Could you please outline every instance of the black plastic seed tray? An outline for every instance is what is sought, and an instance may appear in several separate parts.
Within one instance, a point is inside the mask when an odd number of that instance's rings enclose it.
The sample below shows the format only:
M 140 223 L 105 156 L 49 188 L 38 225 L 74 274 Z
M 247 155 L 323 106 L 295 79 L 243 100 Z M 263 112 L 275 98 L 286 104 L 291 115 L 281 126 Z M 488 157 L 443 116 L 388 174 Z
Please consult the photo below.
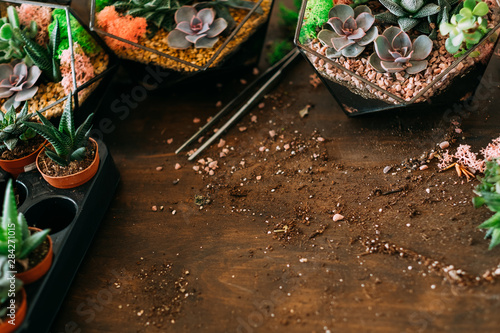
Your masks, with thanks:
M 112 158 L 106 146 L 97 139 L 100 159 L 100 165 L 96 175 L 87 183 L 74 189 L 57 189 L 49 185 L 36 170 L 22 174 L 18 177 L 15 187 L 19 202 L 19 211 L 24 213 L 29 225 L 44 229 L 50 227 L 54 254 L 52 266 L 46 275 L 40 280 L 25 287 L 28 298 L 28 307 L 26 317 L 21 327 L 16 332 L 32 332 L 41 333 L 48 332 L 53 321 L 76 274 L 78 268 L 83 259 L 96 231 L 110 204 L 119 182 L 120 177 Z M 0 189 L 3 197 L 7 178 L 6 173 L 0 173 Z

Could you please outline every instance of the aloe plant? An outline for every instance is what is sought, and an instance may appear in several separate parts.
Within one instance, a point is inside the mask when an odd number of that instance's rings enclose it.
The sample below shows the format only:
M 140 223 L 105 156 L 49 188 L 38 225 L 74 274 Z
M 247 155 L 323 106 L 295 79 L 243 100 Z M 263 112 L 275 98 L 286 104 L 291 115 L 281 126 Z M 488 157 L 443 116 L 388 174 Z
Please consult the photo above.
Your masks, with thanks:
M 25 126 L 24 122 L 29 120 L 33 115 L 28 112 L 28 103 L 25 104 L 21 111 L 17 114 L 13 107 L 6 113 L 0 112 L 0 141 L 4 142 L 0 146 L 0 153 L 7 149 L 12 151 L 20 140 L 26 141 L 34 137 L 36 134 L 33 130 Z
M 430 23 L 432 22 L 432 16 L 438 14 L 441 10 L 440 6 L 432 2 L 429 2 L 425 0 L 379 0 L 382 5 L 388 9 L 386 12 L 376 15 L 377 19 L 385 23 L 394 24 L 398 24 L 401 29 L 406 32 L 413 28 L 415 28 L 420 31 L 427 34 L 431 33 Z
M 479 196 L 473 198 L 473 203 L 476 208 L 486 205 L 495 214 L 477 227 L 483 229 L 488 229 L 485 238 L 491 237 L 491 241 L 489 247 L 491 249 L 500 244 L 500 165 L 498 164 L 498 160 L 487 161 L 483 179 L 478 177 L 481 182 L 475 189 L 474 193 Z
M 56 18 L 56 23 L 49 40 L 47 47 L 45 48 L 34 41 L 27 35 L 23 32 L 16 31 L 24 41 L 25 44 L 24 49 L 35 65 L 39 67 L 46 77 L 53 82 L 59 82 L 61 79 L 60 64 L 57 53 L 61 39 L 60 38 L 60 30 L 58 21 Z
M 20 263 L 23 264 L 23 259 L 27 259 L 30 253 L 43 243 L 50 231 L 49 228 L 31 235 L 25 218 L 22 213 L 18 213 L 13 187 L 13 182 L 10 178 L 6 187 L 1 221 L 0 226 L 0 256 L 8 256 L 9 258 L 13 258 Z M 27 262 L 23 265 L 27 266 Z
M 365 46 L 373 42 L 378 35 L 378 28 L 373 25 L 375 19 L 370 9 L 366 5 L 359 6 L 354 9 L 347 5 L 340 4 L 333 7 L 329 13 L 329 19 L 327 23 L 333 30 L 325 29 L 321 30 L 318 35 L 318 39 L 325 45 L 330 46 L 326 51 L 326 56 L 330 58 L 336 58 L 341 56 L 350 57 L 357 57 L 364 51 Z
M 445 42 L 445 46 L 448 52 L 458 57 L 480 42 L 483 37 L 487 34 L 490 29 L 487 28 L 487 21 L 485 17 L 489 10 L 488 6 L 485 2 L 476 0 L 467 0 L 463 2 L 463 7 L 458 14 L 452 16 L 449 23 L 446 21 L 441 22 L 440 27 L 440 33 L 444 36 L 450 35 Z
M 60 120 L 58 129 L 38 111 L 36 112 L 42 123 L 24 122 L 24 124 L 46 139 L 52 145 L 52 149 L 46 147 L 45 152 L 46 156 L 61 166 L 67 166 L 71 161 L 82 160 L 85 156 L 94 114 L 90 114 L 87 118 L 76 130 L 72 108 L 72 96 L 71 92 L 68 96 L 63 113 Z
M 32 64 L 26 56 L 26 53 L 23 47 L 25 43 L 24 41 L 17 32 L 21 31 L 21 27 L 17 11 L 14 6 L 9 6 L 7 9 L 7 16 L 0 19 L 0 63 L 5 63 L 10 62 L 14 59 L 23 59 L 30 67 Z M 35 21 L 31 21 L 30 25 L 22 29 L 22 33 L 29 38 L 34 38 L 37 34 L 37 25 Z

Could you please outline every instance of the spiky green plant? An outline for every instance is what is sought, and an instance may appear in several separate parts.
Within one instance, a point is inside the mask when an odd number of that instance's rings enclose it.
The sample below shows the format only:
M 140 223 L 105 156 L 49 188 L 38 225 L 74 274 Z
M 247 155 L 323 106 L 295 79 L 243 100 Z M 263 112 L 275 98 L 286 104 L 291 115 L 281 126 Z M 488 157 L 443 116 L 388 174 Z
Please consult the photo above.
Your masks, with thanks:
M 15 108 L 11 107 L 7 113 L 0 112 L 0 141 L 3 141 L 0 145 L 0 153 L 7 149 L 11 151 L 15 148 L 19 140 L 26 141 L 34 137 L 36 134 L 33 130 L 25 126 L 24 122 L 29 121 L 33 114 L 28 113 L 28 103 L 25 103 L 21 111 L 16 114 Z
M 30 25 L 21 30 L 21 26 L 16 8 L 10 5 L 7 9 L 7 16 L 0 19 L 0 63 L 5 63 L 10 62 L 14 59 L 24 59 L 27 64 L 31 67 L 32 63 L 27 58 L 25 50 L 23 48 L 25 42 L 16 31 L 22 31 L 23 34 L 30 38 L 34 38 L 37 34 L 37 25 L 35 21 L 31 21 Z
M 16 261 L 22 263 L 22 259 L 27 259 L 30 253 L 43 243 L 50 231 L 49 228 L 31 235 L 25 218 L 23 214 L 18 212 L 13 187 L 13 183 L 12 179 L 9 179 L 5 192 L 1 222 L 0 227 L 0 256 L 9 256 L 14 257 Z
M 458 14 L 452 16 L 449 23 L 446 21 L 441 22 L 440 27 L 440 33 L 444 36 L 450 35 L 445 42 L 445 46 L 448 52 L 458 57 L 479 43 L 484 36 L 489 32 L 487 25 L 487 20 L 484 16 L 488 13 L 489 9 L 487 4 L 480 0 L 467 0 L 463 2 L 463 7 Z
M 123 0 L 115 2 L 114 5 L 117 11 L 123 11 L 128 15 L 136 17 L 143 17 L 157 29 L 162 28 L 166 29 L 168 31 L 172 30 L 175 26 L 174 15 L 177 10 L 183 6 L 191 4 L 194 0 Z
M 46 147 L 45 154 L 56 163 L 62 166 L 67 166 L 71 161 L 82 160 L 85 156 L 94 114 L 90 114 L 84 122 L 76 129 L 75 128 L 72 106 L 72 95 L 70 92 L 60 121 L 58 129 L 37 110 L 37 113 L 42 123 L 24 122 L 24 124 L 32 129 L 37 133 L 42 136 L 52 145 L 52 149 Z
M 21 31 L 19 34 L 25 43 L 24 49 L 35 65 L 39 67 L 46 77 L 53 82 L 57 82 L 61 81 L 60 64 L 59 60 L 56 56 L 60 41 L 60 33 L 58 20 L 56 21 L 54 29 L 50 37 L 49 42 L 46 48 L 40 45 L 31 39 Z
M 488 229 L 485 238 L 491 237 L 489 248 L 490 250 L 500 244 L 500 165 L 498 164 L 498 160 L 494 160 L 486 162 L 486 168 L 483 178 L 478 177 L 481 182 L 475 189 L 474 193 L 479 196 L 473 198 L 473 203 L 476 208 L 486 205 L 495 214 L 477 227 L 483 229 Z
M 21 280 L 15 278 L 14 288 L 12 291 L 11 284 L 12 280 L 11 279 L 12 275 L 11 272 L 13 268 L 11 269 L 7 256 L 0 256 L 0 317 L 4 317 L 7 313 L 9 304 L 7 302 L 13 295 L 13 291 L 16 293 L 22 288 L 23 284 Z
M 382 22 L 392 24 L 398 24 L 401 29 L 406 32 L 414 28 L 426 34 L 430 34 L 432 30 L 430 26 L 434 15 L 438 14 L 441 8 L 437 4 L 424 0 L 379 0 L 382 5 L 388 9 L 388 11 L 378 14 L 375 17 Z

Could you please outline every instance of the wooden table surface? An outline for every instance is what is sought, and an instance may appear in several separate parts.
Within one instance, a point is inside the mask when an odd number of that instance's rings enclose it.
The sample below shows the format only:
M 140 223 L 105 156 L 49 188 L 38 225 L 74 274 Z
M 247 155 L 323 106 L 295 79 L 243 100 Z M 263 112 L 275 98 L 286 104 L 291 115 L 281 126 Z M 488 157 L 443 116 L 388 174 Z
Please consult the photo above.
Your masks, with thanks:
M 239 73 L 232 79 L 150 91 L 142 102 L 126 106 L 124 96 L 132 94 L 136 85 L 120 73 L 99 110 L 95 128 L 100 129 L 122 176 L 121 184 L 50 332 L 471 332 L 499 332 L 500 284 L 485 282 L 467 286 L 446 272 L 461 269 L 474 278 L 494 269 L 499 264 L 500 249 L 487 251 L 488 242 L 476 226 L 492 214 L 485 209 L 474 209 L 470 203 L 477 180 L 467 183 L 453 171 L 439 173 L 434 159 L 427 170 L 408 170 L 400 164 L 432 150 L 458 127 L 463 131 L 450 148 L 469 143 L 475 152 L 500 135 L 498 49 L 473 103 L 450 103 L 449 108 L 436 110 L 423 107 L 416 112 L 381 113 L 359 118 L 347 118 L 322 84 L 315 88 L 308 82 L 313 70 L 302 58 L 268 97 L 224 137 L 229 153 L 220 158 L 221 148 L 214 146 L 201 155 L 219 161 L 214 175 L 192 170 L 201 164 L 188 162 L 185 154 L 176 156 L 173 151 L 218 110 L 217 101 L 225 103 L 244 86 L 239 79 L 252 80 L 252 72 Z M 366 254 L 365 240 L 396 246 L 397 254 Z M 211 200 L 201 207 L 195 204 L 197 194 Z M 301 118 L 298 111 L 311 104 L 308 117 Z M 341 213 L 345 220 L 333 222 L 333 213 Z M 427 267 L 435 260 L 439 266 L 434 270 Z M 382 172 L 386 166 L 393 166 L 389 173 Z M 278 134 L 270 138 L 271 129 Z

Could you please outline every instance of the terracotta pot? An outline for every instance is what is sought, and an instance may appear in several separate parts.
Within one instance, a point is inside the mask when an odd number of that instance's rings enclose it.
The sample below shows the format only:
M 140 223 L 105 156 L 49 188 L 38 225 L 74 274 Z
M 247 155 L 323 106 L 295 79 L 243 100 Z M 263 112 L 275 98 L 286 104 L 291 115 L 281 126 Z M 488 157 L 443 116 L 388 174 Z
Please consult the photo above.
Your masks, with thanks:
M 39 161 L 40 157 L 44 152 L 44 150 L 40 151 L 37 157 L 36 161 L 36 165 L 39 171 L 47 182 L 54 187 L 62 189 L 67 189 L 76 187 L 82 185 L 91 179 L 97 172 L 99 165 L 99 158 L 98 147 L 97 143 L 94 139 L 90 138 L 91 141 L 94 142 L 96 149 L 95 158 L 91 165 L 86 169 L 74 174 L 66 176 L 60 177 L 56 177 L 47 175 L 43 173 L 39 165 Z
M 26 285 L 34 282 L 38 280 L 45 275 L 50 268 L 52 264 L 53 256 L 53 243 L 51 237 L 47 236 L 49 243 L 49 250 L 45 258 L 39 263 L 35 267 L 31 268 L 24 272 L 15 274 L 17 278 L 23 281 Z M 29 230 L 39 232 L 43 230 L 33 227 L 29 227 Z
M 20 307 L 17 310 L 15 317 L 15 325 L 8 323 L 8 321 L 3 322 L 0 326 L 0 333 L 9 333 L 13 332 L 18 328 L 20 327 L 26 315 L 27 307 L 27 297 L 24 289 L 23 287 L 20 291 L 22 298 Z M 6 320 L 10 320 L 9 316 Z
M 37 150 L 32 153 L 31 154 L 21 158 L 13 160 L 8 160 L 0 159 L 0 167 L 5 171 L 9 173 L 14 177 L 17 178 L 18 175 L 24 172 L 30 171 L 35 169 L 35 163 L 37 156 L 44 146 L 45 142 L 40 145 L 40 146 Z

